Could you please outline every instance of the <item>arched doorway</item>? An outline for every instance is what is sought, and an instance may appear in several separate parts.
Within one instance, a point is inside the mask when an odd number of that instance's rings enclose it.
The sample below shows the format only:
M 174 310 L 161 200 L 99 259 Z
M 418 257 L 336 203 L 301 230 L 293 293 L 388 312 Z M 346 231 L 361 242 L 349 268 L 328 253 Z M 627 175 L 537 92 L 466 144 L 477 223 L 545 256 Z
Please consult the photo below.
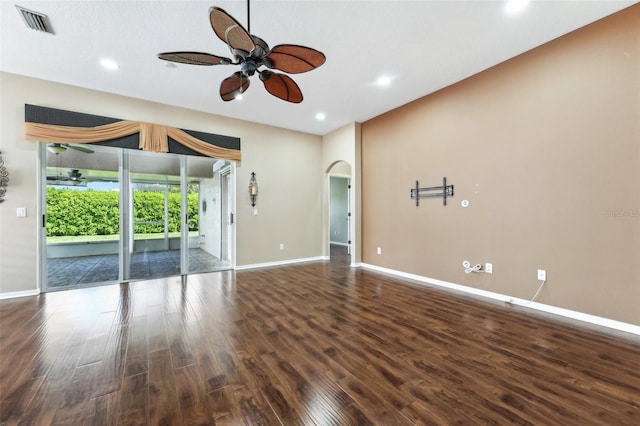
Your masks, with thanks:
M 352 168 L 346 161 L 337 161 L 331 165 L 327 171 L 328 181 L 328 241 L 329 245 L 328 252 L 331 260 L 342 260 L 350 263 L 350 257 L 352 253 L 352 202 L 351 180 Z

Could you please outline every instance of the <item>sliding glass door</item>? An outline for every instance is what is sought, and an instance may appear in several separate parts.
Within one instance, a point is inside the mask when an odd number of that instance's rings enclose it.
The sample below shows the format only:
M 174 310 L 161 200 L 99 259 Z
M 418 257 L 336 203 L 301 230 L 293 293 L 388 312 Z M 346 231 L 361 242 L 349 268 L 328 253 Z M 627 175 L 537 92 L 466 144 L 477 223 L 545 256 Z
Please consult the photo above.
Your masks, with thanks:
M 130 193 L 128 221 L 129 225 L 127 234 L 129 235 L 126 255 L 130 273 L 125 274 L 125 279 L 141 279 L 177 275 L 181 275 L 181 232 L 182 228 L 181 199 L 181 169 L 179 156 L 167 154 L 164 155 L 134 151 L 129 154 L 129 181 Z
M 45 191 L 46 207 L 43 219 L 46 249 L 45 264 L 47 287 L 52 289 L 83 286 L 96 283 L 118 282 L 119 278 L 119 245 L 121 238 L 120 232 L 118 155 L 117 150 L 95 147 L 88 148 L 80 146 L 66 145 L 52 145 L 45 151 L 46 165 Z
M 41 153 L 47 178 L 43 188 L 44 211 L 43 224 L 43 249 L 45 290 L 52 290 L 125 281 L 213 271 L 231 268 L 232 239 L 227 228 L 233 202 L 229 200 L 229 187 L 232 165 L 227 162 L 204 157 L 151 153 L 108 147 L 89 145 L 93 153 L 77 151 L 71 148 L 55 153 L 44 149 Z

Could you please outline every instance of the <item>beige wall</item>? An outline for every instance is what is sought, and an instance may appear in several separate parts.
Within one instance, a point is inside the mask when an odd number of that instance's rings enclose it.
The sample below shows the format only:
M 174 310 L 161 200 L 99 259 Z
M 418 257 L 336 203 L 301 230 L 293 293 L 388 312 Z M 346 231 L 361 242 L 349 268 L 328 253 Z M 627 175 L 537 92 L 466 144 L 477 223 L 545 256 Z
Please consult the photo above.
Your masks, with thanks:
M 252 264 L 322 256 L 322 184 L 321 175 L 322 142 L 321 137 L 270 127 L 245 124 L 244 129 L 252 129 L 252 134 L 242 138 L 243 165 L 237 169 L 238 216 L 237 255 L 237 265 Z M 248 200 L 248 188 L 251 171 L 256 173 L 259 191 L 256 207 L 259 215 L 254 215 Z M 285 244 L 285 251 L 279 251 L 279 243 Z M 243 130 L 236 130 L 241 135 Z
M 537 300 L 545 304 L 640 325 L 640 5 L 636 5 L 448 88 L 362 124 L 363 259 L 365 263 L 530 300 L 538 288 L 536 269 L 547 270 L 548 282 Z M 417 179 L 421 186 L 440 185 L 444 175 L 455 188 L 455 195 L 444 208 L 440 199 L 421 200 L 419 208 L 408 196 Z M 494 274 L 465 274 L 461 265 L 464 259 L 474 263 L 493 262 Z M 469 208 L 460 207 L 463 199 L 470 200 Z
M 236 170 L 237 206 L 237 264 L 241 265 L 322 256 L 322 162 L 322 137 L 301 133 L 125 97 L 4 73 L 0 73 L 0 149 L 10 174 L 10 181 L 5 203 L 0 204 L 0 294 L 37 289 L 37 236 L 38 232 L 36 183 L 37 155 L 35 143 L 25 141 L 23 135 L 24 107 L 26 103 L 118 118 L 145 121 L 241 138 L 243 161 Z M 257 207 L 259 215 L 254 215 L 248 200 L 247 188 L 251 170 L 256 172 L 260 189 Z M 16 218 L 16 207 L 27 207 L 28 218 Z M 285 243 L 285 251 L 279 251 L 279 243 Z

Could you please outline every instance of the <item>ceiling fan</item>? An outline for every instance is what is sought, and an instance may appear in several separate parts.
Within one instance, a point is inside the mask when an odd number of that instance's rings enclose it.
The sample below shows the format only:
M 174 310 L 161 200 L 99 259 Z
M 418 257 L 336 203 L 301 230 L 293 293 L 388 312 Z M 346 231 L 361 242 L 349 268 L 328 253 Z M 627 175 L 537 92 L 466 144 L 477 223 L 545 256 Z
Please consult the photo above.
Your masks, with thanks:
M 94 150 L 81 145 L 75 145 L 59 143 L 47 143 L 47 149 L 51 152 L 55 154 L 59 154 L 65 152 L 68 148 L 76 150 L 85 153 L 94 153 Z
M 270 49 L 266 42 L 257 36 L 250 34 L 250 24 L 249 20 L 250 8 L 247 0 L 247 18 L 249 30 L 245 30 L 240 23 L 222 9 L 217 7 L 210 8 L 209 15 L 211 25 L 216 35 L 229 46 L 233 59 L 207 53 L 186 51 L 162 53 L 158 54 L 159 59 L 179 63 L 208 66 L 217 65 L 240 65 L 240 70 L 223 80 L 220 86 L 220 95 L 223 101 L 231 101 L 246 91 L 250 84 L 249 78 L 257 72 L 266 89 L 270 94 L 288 102 L 299 103 L 304 99 L 299 87 L 292 78 L 287 75 L 271 71 L 275 69 L 291 74 L 301 73 L 310 71 L 320 66 L 325 62 L 326 58 L 322 52 L 308 47 L 290 44 L 281 44 Z
M 47 181 L 64 181 L 65 184 L 76 186 L 87 180 L 82 177 L 82 173 L 77 169 L 70 169 L 65 177 L 58 172 L 58 175 L 47 176 Z

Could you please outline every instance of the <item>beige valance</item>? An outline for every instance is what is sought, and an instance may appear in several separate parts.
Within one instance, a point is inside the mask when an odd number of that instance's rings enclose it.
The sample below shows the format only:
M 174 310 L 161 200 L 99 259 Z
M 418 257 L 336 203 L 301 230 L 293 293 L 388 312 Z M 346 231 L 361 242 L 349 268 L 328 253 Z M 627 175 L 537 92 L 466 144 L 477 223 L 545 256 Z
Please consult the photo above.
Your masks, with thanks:
M 168 136 L 182 145 L 205 156 L 232 161 L 241 161 L 241 152 L 237 150 L 219 147 L 208 143 L 192 136 L 180 129 L 151 123 L 128 121 L 120 121 L 115 123 L 92 127 L 77 127 L 45 124 L 30 122 L 25 122 L 25 136 L 27 140 L 51 143 L 72 143 L 77 144 L 102 142 L 125 137 L 138 133 L 140 141 L 139 148 L 146 151 L 157 152 L 168 152 Z

